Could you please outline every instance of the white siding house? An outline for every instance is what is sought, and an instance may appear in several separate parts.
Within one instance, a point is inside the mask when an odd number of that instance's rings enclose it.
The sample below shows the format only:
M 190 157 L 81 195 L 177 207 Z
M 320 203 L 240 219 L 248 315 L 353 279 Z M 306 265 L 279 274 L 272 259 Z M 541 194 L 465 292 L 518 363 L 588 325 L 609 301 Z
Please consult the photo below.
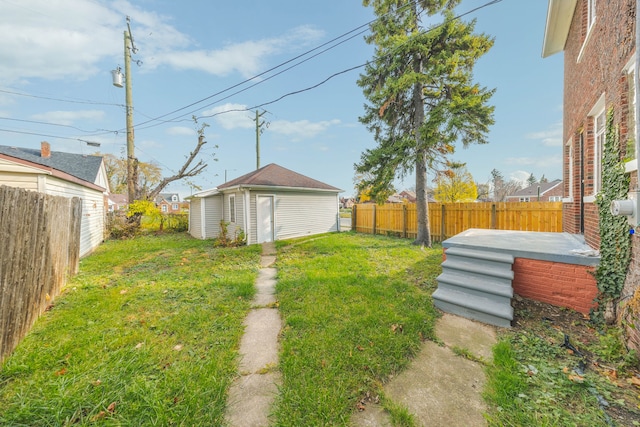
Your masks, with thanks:
M 102 157 L 50 151 L 49 143 L 42 142 L 41 150 L 4 146 L 0 146 L 0 184 L 12 187 L 17 187 L 46 194 L 67 197 L 79 197 L 82 201 L 82 211 L 80 253 L 81 257 L 90 253 L 103 241 L 105 232 L 106 197 L 109 189 L 105 166 Z
M 228 225 L 228 235 L 232 238 L 241 232 L 245 233 L 247 244 L 261 243 L 335 231 L 339 231 L 339 189 L 274 164 L 270 164 L 255 171 L 223 184 L 216 188 L 191 195 L 190 223 L 189 228 L 191 236 L 202 239 L 218 237 L 220 230 L 220 222 L 225 221 Z

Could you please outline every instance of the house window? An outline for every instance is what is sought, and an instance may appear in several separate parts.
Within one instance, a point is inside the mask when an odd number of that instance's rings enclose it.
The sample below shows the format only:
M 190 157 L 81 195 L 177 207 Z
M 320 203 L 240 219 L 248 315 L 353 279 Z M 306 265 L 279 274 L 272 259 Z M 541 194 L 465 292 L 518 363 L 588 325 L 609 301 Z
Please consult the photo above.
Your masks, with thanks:
M 236 222 L 236 218 L 235 195 L 231 195 L 229 198 L 229 211 L 230 215 L 229 216 L 231 224 Z
M 552 202 L 560 202 L 562 201 L 562 197 L 560 196 L 549 196 L 549 201 Z
M 176 195 L 172 195 L 171 200 L 173 202 L 177 202 L 178 200 L 178 196 Z
M 530 197 L 520 197 L 519 200 L 519 202 L 530 202 Z
M 162 204 L 164 205 L 161 205 L 161 210 L 164 214 L 165 213 L 168 211 L 168 206 L 166 204 Z
M 179 207 L 177 203 L 176 203 L 172 205 L 172 210 L 176 211 L 179 210 Z

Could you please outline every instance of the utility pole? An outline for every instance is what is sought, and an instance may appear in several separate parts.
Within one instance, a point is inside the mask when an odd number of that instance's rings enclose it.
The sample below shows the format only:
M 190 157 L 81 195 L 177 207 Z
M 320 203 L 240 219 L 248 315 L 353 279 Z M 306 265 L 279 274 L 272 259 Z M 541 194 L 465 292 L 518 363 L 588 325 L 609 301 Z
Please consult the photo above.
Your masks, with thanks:
M 255 117 L 254 121 L 256 122 L 256 169 L 260 169 L 260 135 L 263 131 L 262 126 L 266 124 L 268 128 L 268 123 L 264 121 L 261 122 L 260 119 L 266 112 L 266 111 L 259 113 L 257 109 L 255 112 Z
M 135 201 L 135 182 L 136 170 L 134 146 L 133 112 L 132 97 L 131 58 L 133 47 L 133 40 L 131 36 L 129 24 L 129 19 L 127 16 L 127 25 L 128 29 L 124 31 L 124 55 L 125 77 L 126 123 L 127 147 L 127 178 L 128 200 L 129 205 Z

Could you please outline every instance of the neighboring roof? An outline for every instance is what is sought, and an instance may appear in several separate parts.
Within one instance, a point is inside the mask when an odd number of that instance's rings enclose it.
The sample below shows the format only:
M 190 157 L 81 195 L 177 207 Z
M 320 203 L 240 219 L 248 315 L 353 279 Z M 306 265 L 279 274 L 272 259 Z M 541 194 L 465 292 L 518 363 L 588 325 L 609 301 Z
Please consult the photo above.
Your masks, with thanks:
M 273 163 L 272 163 L 252 172 L 234 179 L 218 186 L 219 191 L 230 188 L 244 186 L 249 187 L 267 187 L 294 188 L 329 191 L 340 192 L 340 189 L 300 174 Z
M 545 58 L 559 52 L 563 51 L 565 46 L 576 5 L 577 0 L 549 0 L 543 43 L 542 57 Z
M 108 196 L 108 200 L 116 204 L 121 205 L 128 204 L 128 196 L 125 194 L 109 194 Z
M 101 156 L 88 155 L 51 151 L 50 157 L 46 158 L 42 157 L 40 149 L 33 149 L 0 145 L 0 153 L 18 159 L 57 170 L 87 182 L 94 184 L 98 175 L 103 159 Z
M 552 189 L 556 187 L 562 183 L 562 180 L 558 179 L 550 182 L 542 183 L 537 183 L 523 189 L 517 191 L 507 197 L 507 198 L 516 197 L 536 197 L 538 194 L 543 195 Z M 539 187 L 539 193 L 537 192 Z
M 180 199 L 180 198 L 178 193 L 161 193 L 156 196 L 156 204 L 163 203 L 161 202 L 165 201 L 168 203 L 175 203 L 171 200 L 172 196 L 176 196 L 179 203 Z

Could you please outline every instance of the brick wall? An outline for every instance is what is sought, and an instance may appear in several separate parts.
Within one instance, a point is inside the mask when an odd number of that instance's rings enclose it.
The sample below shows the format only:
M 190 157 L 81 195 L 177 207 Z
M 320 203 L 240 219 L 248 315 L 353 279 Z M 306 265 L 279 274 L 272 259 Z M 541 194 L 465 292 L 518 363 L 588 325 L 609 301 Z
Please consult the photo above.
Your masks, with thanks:
M 597 294 L 596 280 L 590 272 L 594 268 L 585 266 L 522 258 L 516 258 L 513 267 L 514 274 L 513 287 L 516 294 L 524 297 L 558 306 L 567 307 L 585 314 L 594 306 L 593 301 Z
M 628 90 L 627 76 L 624 69 L 635 49 L 635 0 L 621 0 L 606 2 L 596 2 L 596 22 L 588 34 L 587 27 L 587 0 L 578 0 L 564 51 L 564 114 L 563 121 L 565 142 L 570 141 L 573 147 L 573 201 L 566 204 L 563 226 L 566 232 L 579 233 L 580 216 L 579 207 L 581 158 L 583 163 L 585 196 L 593 196 L 595 185 L 595 169 L 594 130 L 593 121 L 589 114 L 602 95 L 605 94 L 605 108 L 614 107 L 614 122 L 619 126 L 623 151 L 627 140 Z M 598 221 L 597 209 L 591 201 L 585 204 L 584 227 L 585 241 L 594 248 L 599 248 Z M 569 147 L 564 146 L 563 151 L 564 163 L 565 197 L 569 197 Z M 584 150 L 579 150 L 582 138 Z M 620 30 L 612 34 L 611 29 Z
M 640 352 L 640 255 L 640 236 L 636 234 L 632 238 L 632 256 L 629 270 L 621 296 L 621 301 L 618 310 L 619 321 L 624 327 L 628 346 Z

